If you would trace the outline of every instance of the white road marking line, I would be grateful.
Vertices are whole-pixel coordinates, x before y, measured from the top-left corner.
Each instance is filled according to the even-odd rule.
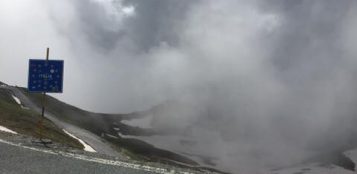
[[[7,141],[0,139],[0,143],[8,144],[9,145],[31,150],[44,153],[55,155],[59,155],[70,158],[86,161],[90,162],[94,162],[107,165],[111,165],[121,167],[139,170],[150,172],[152,172],[162,174],[177,174],[175,173],[182,174],[194,174],[194,173],[171,170],[170,171],[167,169],[154,167],[146,165],[143,165],[125,162],[112,160],[105,159],[101,158],[91,157],[83,155],[75,154],[66,152],[58,151],[57,152],[49,150],[41,149],[32,147],[24,146],[19,143],[15,143]]]

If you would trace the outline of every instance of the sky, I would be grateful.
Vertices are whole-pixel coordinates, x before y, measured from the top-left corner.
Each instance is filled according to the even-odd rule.
[[[27,86],[28,58],[44,58],[46,48],[50,46],[50,59],[63,59],[65,63],[64,93],[52,95],[76,106],[95,112],[126,113],[150,108],[163,103],[163,109],[155,126],[165,129],[173,128],[183,130],[189,127],[199,127],[203,129],[215,129],[219,136],[218,141],[231,142],[235,161],[225,162],[227,168],[234,168],[235,162],[246,156],[239,147],[246,147],[244,152],[264,152],[251,159],[259,161],[259,165],[275,165],[273,161],[282,163],[301,159],[313,149],[326,142],[334,147],[339,143],[348,141],[350,137],[356,133],[354,127],[357,99],[357,56],[356,42],[357,38],[357,2],[352,0],[270,0],[193,0],[187,1],[171,0],[1,0],[0,8],[0,81],[14,85]],[[222,159],[229,155],[222,151]],[[290,154],[288,160],[282,152]],[[216,149],[219,143],[210,148]],[[256,146],[247,148],[247,144]]]

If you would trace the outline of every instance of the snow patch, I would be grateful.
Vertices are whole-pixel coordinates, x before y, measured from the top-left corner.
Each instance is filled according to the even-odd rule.
[[[18,133],[3,126],[0,126],[0,131],[9,133],[14,134],[18,134]]]
[[[12,98],[16,101],[17,104],[21,105],[21,103],[20,99],[13,95],[12,94]]]
[[[15,102],[20,105],[22,109],[24,109],[28,110],[29,108],[28,107],[24,107],[21,102],[21,100],[17,97],[13,95],[12,94],[12,98],[16,101]]]
[[[78,138],[72,134],[63,129],[62,129],[66,134],[77,140],[84,146],[84,150],[90,152],[96,152],[92,147],[87,144],[82,140]]]

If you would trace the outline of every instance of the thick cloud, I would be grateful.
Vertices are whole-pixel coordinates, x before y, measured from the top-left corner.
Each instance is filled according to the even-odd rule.
[[[211,142],[201,144],[201,154],[214,156],[220,159],[220,167],[233,170],[243,167],[250,172],[255,169],[292,163],[311,155],[315,148],[327,143],[336,145],[328,148],[347,145],[355,134],[354,129],[357,99],[354,91],[357,86],[356,72],[357,2],[348,0],[335,1],[331,0],[274,0],[269,2],[261,0],[228,0],[224,1],[208,0],[187,1],[171,0],[103,0],[49,1],[33,0],[27,3],[7,0],[0,2],[0,62],[0,79],[15,84],[26,84],[26,66],[28,57],[41,56],[45,47],[49,45],[54,50],[53,55],[66,60],[65,93],[59,97],[69,102],[94,111],[111,112],[128,112],[146,109],[164,102],[153,126],[160,130],[174,129],[192,133],[199,142]]]

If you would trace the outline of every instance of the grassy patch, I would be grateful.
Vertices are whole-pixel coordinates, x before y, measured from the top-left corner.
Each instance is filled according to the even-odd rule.
[[[61,143],[62,144],[66,144],[72,147],[77,148],[83,149],[83,146],[76,140],[72,138],[67,135],[60,129],[53,124],[50,120],[46,119],[43,120],[43,131],[40,132],[39,125],[39,121],[41,120],[41,116],[37,113],[33,111],[29,110],[23,109],[14,101],[11,95],[11,92],[5,89],[0,89],[0,125],[7,127],[21,134],[27,135],[39,138],[41,133],[42,137],[50,139],[55,142]]]

